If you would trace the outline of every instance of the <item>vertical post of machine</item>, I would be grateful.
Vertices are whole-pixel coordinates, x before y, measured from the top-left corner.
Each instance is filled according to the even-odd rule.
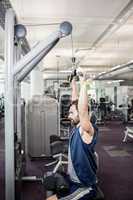
[[[13,84],[13,80],[14,52],[14,33],[15,15],[13,9],[9,9],[6,14],[5,21],[5,64],[6,68],[5,85],[5,181],[6,189],[5,193],[6,197],[6,200],[14,200],[15,198],[15,179],[14,160],[14,103]]]

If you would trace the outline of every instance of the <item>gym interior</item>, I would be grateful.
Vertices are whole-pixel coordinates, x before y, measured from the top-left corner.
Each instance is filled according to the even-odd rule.
[[[68,116],[70,108],[72,104],[72,81],[74,80],[77,86],[78,95],[83,87],[80,81],[80,77],[85,78],[88,108],[87,115],[91,119],[88,124],[95,122],[98,132],[97,142],[95,148],[95,155],[97,168],[96,173],[96,182],[98,190],[96,197],[91,197],[87,200],[133,200],[133,174],[132,170],[133,162],[133,51],[133,0],[58,0],[54,1],[50,0],[40,0],[36,1],[32,0],[0,0],[0,200],[43,200],[52,198],[53,194],[49,189],[53,184],[53,179],[47,179],[58,173],[67,173],[69,144],[72,128],[74,126]],[[63,197],[68,188],[61,178],[56,186],[56,192],[60,194],[60,199],[85,199],[82,197]]]

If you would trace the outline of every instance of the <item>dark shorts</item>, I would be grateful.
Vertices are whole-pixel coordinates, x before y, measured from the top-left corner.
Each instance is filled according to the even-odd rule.
[[[75,197],[77,197],[76,199],[82,200],[86,200],[93,199],[91,198],[96,196],[97,188],[96,186],[86,187],[85,187],[78,183],[76,183],[70,180],[69,176],[65,174],[63,175],[66,181],[69,185],[69,190],[68,194],[64,197],[58,196],[59,199],[64,200],[71,200]]]

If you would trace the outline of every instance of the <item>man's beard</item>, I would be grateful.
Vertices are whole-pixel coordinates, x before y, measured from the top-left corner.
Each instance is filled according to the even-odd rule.
[[[78,126],[76,125],[80,122],[78,121],[71,120],[71,125],[74,126]]]

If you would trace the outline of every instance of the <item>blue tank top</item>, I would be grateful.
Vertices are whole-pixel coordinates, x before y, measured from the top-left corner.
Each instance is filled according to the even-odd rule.
[[[94,135],[91,143],[90,144],[86,144],[82,139],[80,133],[79,128],[76,128],[72,130],[72,133],[70,137],[69,147],[71,156],[71,162],[77,177],[80,182],[81,185],[89,187],[95,185],[96,183],[96,174],[97,168],[96,161],[94,153],[94,148],[97,140],[98,130],[97,126],[95,125],[93,125],[94,129]]]

